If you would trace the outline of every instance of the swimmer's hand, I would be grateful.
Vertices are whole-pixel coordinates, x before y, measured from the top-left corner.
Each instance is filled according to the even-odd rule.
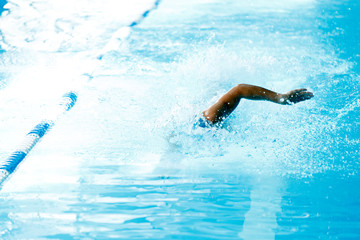
[[[285,105],[295,104],[296,103],[310,99],[314,96],[312,92],[307,91],[307,89],[303,88],[301,89],[296,89],[288,92],[284,94],[279,94],[279,103]]]

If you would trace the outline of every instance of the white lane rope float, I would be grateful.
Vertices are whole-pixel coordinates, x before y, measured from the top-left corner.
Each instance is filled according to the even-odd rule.
[[[77,101],[78,95],[75,91],[71,91],[64,94],[60,103],[54,111],[54,113],[51,117],[43,119],[40,123],[35,126],[25,137],[21,145],[14,151],[10,155],[6,160],[0,163],[0,191],[1,187],[7,178],[15,171],[18,166],[26,157],[29,153],[42,138],[52,127],[55,123],[56,119],[58,118],[73,107]],[[107,46],[105,46],[101,53],[97,58],[101,60],[102,56],[112,48],[111,40],[120,40],[124,39],[124,34],[121,33],[124,32],[124,28],[128,32],[125,36],[126,38],[129,32],[128,30],[138,25],[148,16],[150,12],[156,9],[159,5],[161,0],[156,0],[151,8],[147,10],[136,20],[132,22],[126,27],[122,27],[115,33]],[[83,74],[90,78],[92,78],[91,74]]]
[[[25,137],[22,144],[20,145],[18,149],[13,152],[5,161],[0,164],[0,185],[6,180],[8,176],[14,172],[17,167],[34,147],[39,141],[49,130],[54,124],[56,119],[60,116],[65,112],[69,111],[75,104],[77,99],[77,94],[73,92],[69,92],[64,94],[60,103],[55,110],[55,114],[51,117],[43,120],[32,129]]]
[[[123,41],[130,33],[130,29],[135,27],[141,23],[146,17],[148,17],[149,13],[157,9],[161,1],[162,0],[156,0],[152,6],[147,10],[140,15],[136,20],[132,21],[129,25],[122,27],[119,29],[114,33],[109,41],[103,49],[96,56],[98,60],[102,60],[103,56],[109,51],[117,49],[119,42]]]

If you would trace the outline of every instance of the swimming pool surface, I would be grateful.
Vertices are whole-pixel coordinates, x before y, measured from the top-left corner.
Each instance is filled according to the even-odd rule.
[[[50,116],[64,92],[76,91],[79,99],[71,111],[64,113],[0,189],[0,239],[295,239],[360,239],[360,165],[359,161],[360,129],[359,122],[360,3],[355,0],[252,0],[184,0],[98,1],[90,0],[18,1],[1,1],[0,34],[1,59],[0,68],[0,161],[4,161],[21,143],[25,135],[41,120]],[[305,87],[314,92],[314,99],[291,106],[282,106],[267,102],[243,101],[221,128],[205,129],[192,127],[196,115],[215,101],[225,92],[238,83],[256,84],[279,92]]]

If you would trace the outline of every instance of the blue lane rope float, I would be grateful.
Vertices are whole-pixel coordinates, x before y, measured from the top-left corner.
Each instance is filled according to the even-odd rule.
[[[99,60],[102,60],[103,56],[108,52],[112,50],[116,50],[118,42],[120,42],[129,35],[131,29],[135,27],[141,23],[144,19],[148,17],[149,14],[153,11],[157,9],[161,2],[161,0],[155,0],[154,4],[147,10],[142,13],[136,20],[132,21],[129,25],[122,27],[115,32],[105,47],[98,53],[96,58]]]
[[[4,162],[0,162],[0,187],[7,178],[15,171],[18,166],[25,158],[28,154],[40,140],[51,128],[54,124],[57,117],[63,113],[70,110],[73,107],[77,100],[77,94],[74,92],[69,92],[63,95],[62,102],[60,103],[55,115],[42,121],[38,124],[27,134],[23,143],[20,147],[11,154]],[[119,39],[119,34],[121,35],[123,31],[130,29],[138,25],[148,16],[150,12],[158,8],[161,0],[155,0],[155,1],[152,7],[141,14],[139,18],[134,21],[127,26],[119,29],[114,35],[110,42],[115,39]],[[109,50],[107,46],[105,46],[101,53],[96,59],[101,60],[104,54]],[[92,74],[84,74],[82,75],[90,79],[93,78]],[[122,38],[120,36],[120,41]]]
[[[17,167],[25,158],[34,147],[40,140],[51,128],[55,124],[55,119],[65,112],[69,111],[75,104],[77,100],[77,94],[73,92],[69,92],[64,94],[61,101],[56,110],[56,114],[51,118],[43,120],[38,124],[26,135],[24,140],[17,150],[14,151],[4,162],[0,163],[0,185],[15,171]]]
[[[161,1],[160,0],[156,0],[153,5],[152,8],[149,9],[144,12],[138,19],[134,21],[130,24],[129,23],[128,27],[133,27],[140,24],[142,20],[148,16],[150,12],[156,9],[159,5]]]

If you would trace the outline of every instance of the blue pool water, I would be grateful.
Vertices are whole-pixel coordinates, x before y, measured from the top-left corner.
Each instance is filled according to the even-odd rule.
[[[0,161],[5,160],[21,143],[24,137],[40,120],[52,115],[60,97],[69,90],[79,93],[77,103],[70,112],[63,114],[2,187],[0,194],[0,239],[360,239],[359,149],[360,143],[359,118],[360,4],[354,0],[235,1],[225,0],[162,0],[155,10],[153,0],[125,1],[30,1],[9,1],[0,18],[1,39],[0,88]],[[281,92],[305,86],[316,94],[313,99],[293,106],[282,106],[267,102],[243,101],[221,129],[193,129],[194,116],[214,102],[220,96],[237,83],[255,84]],[[149,8],[153,10],[142,20],[143,15]],[[126,28],[135,21],[140,23],[134,27]]]

